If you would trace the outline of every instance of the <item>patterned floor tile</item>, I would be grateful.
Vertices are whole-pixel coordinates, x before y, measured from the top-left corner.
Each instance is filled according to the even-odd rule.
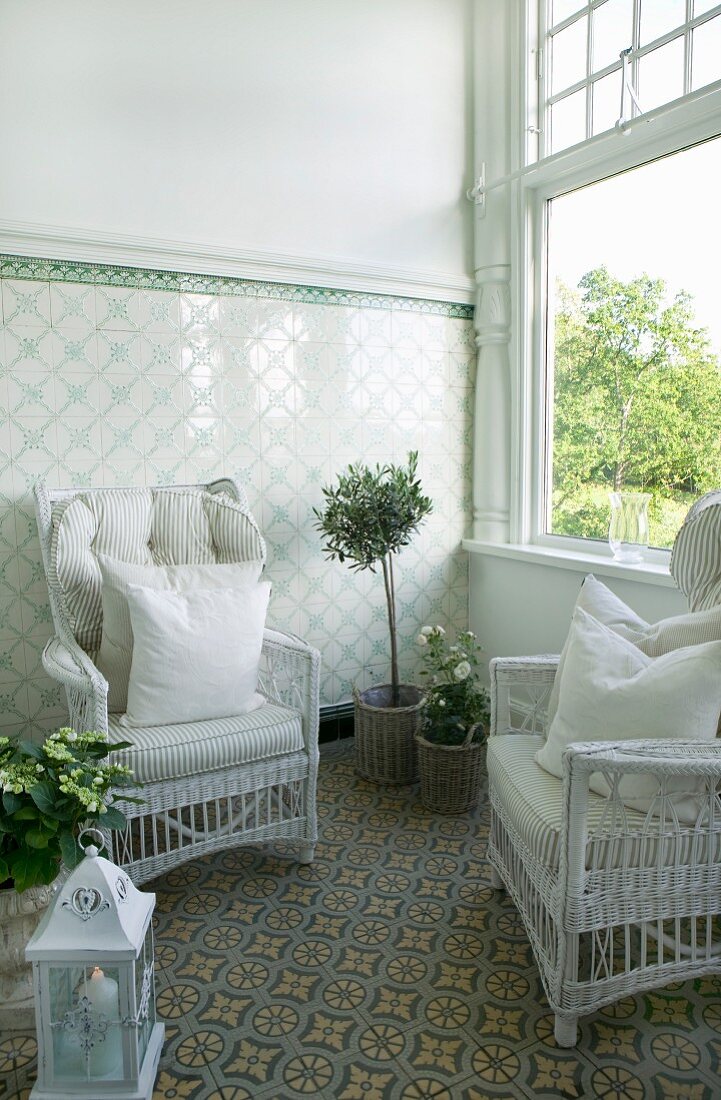
[[[167,1031],[154,1100],[292,1100],[309,1096],[330,1100],[479,1100],[527,1097],[614,1100],[715,1100],[721,1063],[721,975],[617,1001],[582,1021],[577,1049],[559,1050],[553,1036],[553,1022],[523,928],[509,897],[491,889],[485,857],[487,826],[485,804],[464,817],[433,817],[419,804],[417,788],[380,788],[355,778],[351,743],[329,745],[322,755],[319,787],[321,838],[313,865],[299,866],[292,850],[230,850],[175,869],[156,882],[157,1007]],[[31,1034],[0,1038],[0,1100],[27,1100],[34,1076],[36,1048]]]

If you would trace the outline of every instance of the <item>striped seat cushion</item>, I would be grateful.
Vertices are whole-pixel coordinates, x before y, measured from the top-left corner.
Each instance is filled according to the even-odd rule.
[[[115,762],[129,766],[140,783],[184,777],[302,751],[304,747],[301,716],[299,712],[277,704],[267,703],[257,709],[241,716],[174,725],[130,729],[120,723],[118,715],[109,715],[109,737],[111,741],[132,741],[132,747],[116,752]]]
[[[545,741],[538,735],[510,734],[493,736],[488,741],[487,764],[491,792],[523,841],[539,862],[551,869],[557,869],[562,822],[562,781],[546,772],[535,761],[534,757]],[[586,861],[586,867],[617,866],[624,857],[631,866],[655,866],[657,862],[657,840],[644,834],[646,814],[623,807],[624,833],[632,838],[621,845],[617,840],[596,842]],[[663,862],[685,864],[705,859],[709,833],[687,829],[679,833],[679,841],[665,839]],[[588,834],[602,836],[601,826],[608,809],[607,798],[589,792],[588,811]],[[712,859],[719,860],[719,837],[712,835]]]
[[[102,630],[101,577],[97,561],[98,554],[127,563],[143,565],[168,565],[265,561],[265,545],[254,519],[243,502],[235,500],[227,493],[194,488],[164,488],[113,489],[82,492],[58,502],[53,509],[52,520],[50,581],[54,583],[75,638],[84,650],[94,656],[99,649]]]

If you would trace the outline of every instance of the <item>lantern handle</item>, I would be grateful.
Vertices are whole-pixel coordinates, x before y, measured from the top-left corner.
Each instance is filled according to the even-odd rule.
[[[87,827],[80,832],[78,836],[78,843],[86,855],[93,856],[97,856],[99,852],[105,845],[105,838],[103,834],[99,829],[91,827]],[[87,847],[83,847],[82,840],[86,835],[90,837],[92,842]]]

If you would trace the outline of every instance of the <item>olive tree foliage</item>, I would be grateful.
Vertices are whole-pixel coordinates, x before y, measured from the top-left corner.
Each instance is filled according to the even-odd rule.
[[[721,484],[721,374],[706,331],[695,323],[691,297],[683,291],[670,298],[665,281],[643,274],[626,282],[614,277],[604,266],[584,274],[575,290],[558,283],[556,294],[554,372],[553,446],[554,532],[605,538],[608,530],[608,506],[588,491],[590,486],[653,492],[656,504],[678,492],[698,494]]]
[[[338,476],[336,485],[323,487],[324,509],[315,509],[316,527],[325,538],[324,551],[330,559],[348,563],[351,570],[376,570],[380,565],[384,579],[391,649],[391,677],[394,707],[399,703],[399,686],[393,556],[408,544],[424,519],[432,510],[432,501],[424,495],[417,477],[417,452],[409,452],[407,466],[378,464],[373,468],[360,464],[352,464]]]

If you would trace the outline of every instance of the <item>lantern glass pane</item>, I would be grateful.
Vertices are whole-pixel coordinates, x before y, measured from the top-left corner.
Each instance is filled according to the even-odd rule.
[[[51,1026],[52,1030],[54,1075],[56,1079],[81,1081],[123,1079],[122,1036],[120,1022],[119,993],[120,977],[118,967],[67,966],[63,967],[50,967],[49,976]]]
[[[138,1024],[136,1031],[138,1047],[138,1063],[141,1067],[155,1022],[154,958],[154,951],[152,926],[149,926],[143,945],[143,949],[136,965],[135,984],[136,1008]]]

